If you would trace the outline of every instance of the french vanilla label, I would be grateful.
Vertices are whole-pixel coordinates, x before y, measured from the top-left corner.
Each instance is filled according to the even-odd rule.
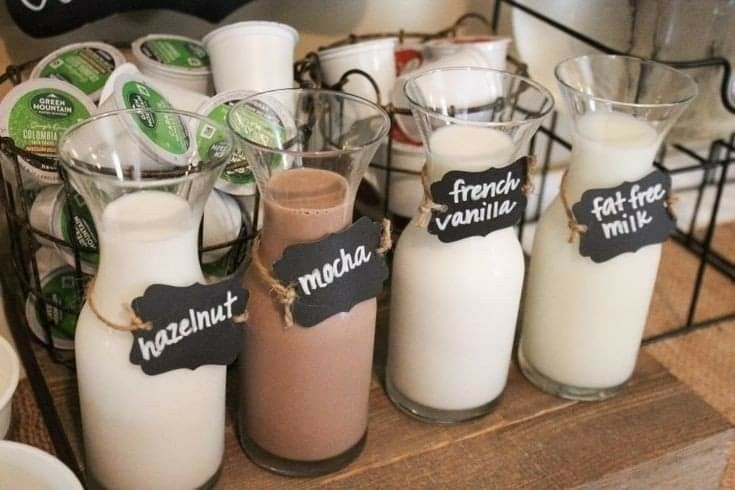
[[[671,191],[671,177],[663,172],[656,170],[641,179],[633,182],[625,182],[619,186],[611,188],[589,190],[584,192],[580,200],[571,207],[577,223],[587,226],[586,232],[581,233],[579,251],[582,256],[590,257],[594,262],[601,263],[627,252],[634,252],[645,246],[664,242],[675,229],[676,223],[666,203]]]
[[[173,113],[161,113],[156,111],[173,109],[171,104],[157,91],[148,85],[137,81],[126,81],[122,87],[122,94],[125,108],[142,110],[133,116],[139,128],[147,139],[163,150],[176,155],[183,155],[189,150],[190,144],[189,135],[183,122],[179,116]]]
[[[130,362],[141,367],[146,375],[156,375],[177,369],[195,369],[204,365],[228,365],[236,359],[241,348],[242,327],[236,320],[245,310],[248,299],[248,292],[242,288],[242,274],[235,274],[231,279],[208,285],[196,284],[186,287],[178,287],[156,284],[148,287],[142,296],[133,300],[132,306],[137,315],[151,326],[149,330],[135,330]]]
[[[93,94],[101,89],[115,68],[115,59],[113,55],[105,50],[93,47],[83,47],[76,49],[71,49],[60,54],[45,65],[38,75],[42,78],[53,78],[65,81],[75,86],[88,95]]]
[[[431,185],[432,200],[437,204],[444,205],[447,211],[433,211],[428,227],[429,233],[435,235],[443,242],[448,243],[475,236],[485,236],[495,231],[516,225],[522,217],[526,206],[526,198],[523,188],[527,181],[528,169],[528,157],[522,157],[510,165],[502,168],[491,167],[481,172],[453,171],[448,172],[438,181]]]
[[[312,327],[332,316],[341,312],[348,312],[358,303],[377,296],[383,290],[383,284],[388,276],[388,268],[382,255],[376,252],[381,236],[381,227],[368,218],[363,217],[343,231],[331,235],[315,243],[293,245],[286,248],[281,258],[273,266],[273,271],[276,278],[286,284],[292,284],[296,289],[297,298],[293,306],[294,321],[304,327]]]
[[[55,157],[58,140],[62,133],[74,124],[90,117],[90,113],[84,103],[65,91],[52,88],[41,88],[30,91],[19,97],[10,110],[8,118],[8,136],[13,139],[15,145],[24,150],[45,157]],[[55,172],[57,168],[34,160],[27,162],[45,171]]]
[[[162,64],[176,67],[194,69],[209,67],[209,59],[205,49],[201,44],[196,42],[177,38],[155,38],[144,41],[140,47],[142,53],[148,58]]]

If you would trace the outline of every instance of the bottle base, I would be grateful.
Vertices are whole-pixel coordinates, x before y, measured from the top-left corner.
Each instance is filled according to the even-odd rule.
[[[293,477],[313,477],[335,472],[345,467],[355,460],[362,452],[366,442],[367,430],[357,443],[339,455],[324,460],[308,461],[301,461],[284,458],[271,453],[261,447],[240,430],[239,438],[241,446],[251,461],[259,467],[281,475]]]
[[[521,347],[518,350],[518,362],[521,371],[528,381],[538,388],[545,392],[568,400],[590,402],[606,400],[616,395],[627,383],[627,381],[617,386],[602,388],[586,388],[573,386],[558,382],[544,375],[531,364],[526,358]]]
[[[210,490],[214,489],[221,476],[222,470],[222,464],[220,464],[213,476],[206,481],[203,485],[195,488],[195,490]],[[107,488],[98,481],[89,469],[85,481],[85,488],[92,490],[104,490]]]
[[[437,424],[454,424],[473,420],[485,416],[494,410],[502,398],[502,393],[497,397],[489,402],[480,406],[468,409],[456,410],[449,410],[437,409],[426,406],[413,401],[402,394],[393,384],[389,375],[386,373],[385,382],[385,386],[388,397],[399,410],[408,415],[423,422]]]

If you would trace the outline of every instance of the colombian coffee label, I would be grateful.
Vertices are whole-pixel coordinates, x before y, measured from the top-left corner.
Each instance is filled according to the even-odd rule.
[[[584,192],[579,202],[573,205],[572,210],[576,219],[579,223],[587,226],[587,231],[581,234],[579,250],[580,254],[598,263],[604,262],[624,253],[636,251],[643,247],[665,241],[674,230],[676,225],[674,218],[666,206],[666,200],[671,191],[671,177],[657,170],[637,181],[624,183],[617,187],[602,189],[594,189]]]
[[[175,155],[185,154],[189,150],[190,142],[188,133],[181,118],[176,113],[154,112],[161,110],[171,110],[172,106],[164,96],[148,85],[135,81],[126,81],[122,88],[122,95],[126,109],[138,109],[134,116],[138,127],[149,140],[162,149]]]
[[[84,47],[77,49],[73,49],[62,53],[48,63],[40,72],[41,78],[55,78],[72,84],[88,95],[100,91],[115,68],[115,61],[112,54],[104,50],[93,47]]]
[[[480,172],[454,171],[447,172],[441,179],[431,185],[432,200],[447,207],[445,212],[433,211],[428,228],[429,233],[437,236],[444,244],[475,236],[485,236],[495,231],[516,225],[523,216],[527,202],[523,187],[527,180],[529,157],[522,157],[510,165],[500,168],[492,167]]]
[[[209,59],[205,50],[201,44],[178,38],[157,38],[148,40],[142,43],[141,50],[145,56],[162,64],[172,66],[189,69],[205,68],[209,66]]]
[[[49,88],[43,88],[30,91],[22,96],[13,106],[8,117],[8,135],[17,147],[26,151],[45,157],[55,157],[58,140],[62,133],[71,126],[90,117],[90,113],[82,102],[70,94],[61,90]],[[56,173],[56,166],[36,159],[31,159],[27,162],[42,170]]]
[[[384,282],[388,277],[388,269],[384,257],[376,252],[381,237],[381,227],[365,216],[343,231],[313,243],[292,245],[286,248],[281,259],[274,264],[273,269],[275,277],[285,284],[293,285],[296,289],[297,298],[293,306],[294,321],[304,327],[311,327],[336,314],[349,311],[358,303],[377,296],[382,291]]]
[[[178,369],[193,369],[205,365],[227,365],[235,361],[241,349],[242,327],[235,319],[245,311],[249,294],[241,285],[243,276],[238,273],[228,280],[210,285],[194,284],[187,287],[178,287],[156,284],[149,286],[143,296],[133,299],[132,306],[136,314],[152,327],[148,330],[137,330],[133,332],[134,339],[130,357],[130,362],[140,366],[146,375],[155,375]]]

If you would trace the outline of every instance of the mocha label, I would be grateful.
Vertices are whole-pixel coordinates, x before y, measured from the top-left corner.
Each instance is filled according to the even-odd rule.
[[[497,230],[513,226],[519,222],[525,210],[527,200],[522,188],[527,181],[528,157],[522,157],[510,165],[500,168],[492,167],[480,172],[452,171],[446,173],[441,180],[431,185],[432,200],[447,207],[447,212],[433,211],[428,228],[429,233],[436,235],[442,242],[448,243],[474,236],[485,236]]]
[[[131,306],[139,317],[151,325],[150,330],[137,330],[133,332],[134,339],[130,357],[130,362],[140,366],[146,375],[155,375],[182,368],[193,370],[202,365],[226,365],[235,361],[241,348],[242,327],[232,319],[245,311],[248,295],[241,285],[242,276],[237,272],[233,277],[225,281],[210,285],[194,284],[185,288],[156,284],[149,286],[143,296],[134,299]]]
[[[358,303],[377,296],[383,290],[383,282],[388,278],[388,269],[384,257],[376,252],[380,239],[381,227],[366,217],[363,217],[341,232],[333,234],[317,242],[289,246],[273,267],[275,277],[284,283],[292,285],[296,290],[297,298],[293,306],[294,320],[303,327],[311,327],[340,312],[348,312]]]
[[[572,210],[578,222],[587,226],[587,231],[581,234],[579,251],[582,256],[590,257],[594,262],[601,263],[627,252],[634,252],[645,246],[660,243],[667,239],[676,226],[674,218],[666,206],[666,200],[671,190],[671,177],[657,170],[637,181],[626,182],[614,188],[594,189],[584,192],[579,202],[573,205]]]

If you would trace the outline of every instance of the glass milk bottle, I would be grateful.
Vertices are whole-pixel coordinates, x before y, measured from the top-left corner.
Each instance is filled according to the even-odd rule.
[[[558,196],[540,217],[531,257],[519,354],[521,368],[528,379],[545,391],[574,400],[600,400],[611,396],[623,386],[633,373],[653,291],[661,252],[661,244],[649,245],[599,263],[579,254],[579,233],[574,233],[562,200]],[[568,60],[557,66],[556,75],[573,123],[573,146],[570,164],[562,187],[569,206],[573,206],[586,190],[608,188],[640,179],[653,171],[652,164],[659,147],[669,129],[696,94],[696,85],[688,75],[662,64],[621,56],[593,55]]]
[[[259,245],[254,246],[245,285],[249,292],[249,314],[240,361],[239,433],[241,443],[248,456],[258,465],[275,472],[295,476],[311,476],[334,471],[346,465],[359,455],[365,443],[376,315],[376,299],[363,300],[346,312],[336,314],[310,327],[289,323],[285,317],[284,298],[279,298],[262,273],[272,276],[272,267],[289,245],[315,242],[344,229],[352,223],[354,202],[357,188],[378,145],[389,129],[389,118],[383,110],[364,99],[336,92],[317,90],[286,89],[259,94],[245,99],[231,110],[230,125],[239,136],[245,154],[255,174],[264,213]],[[294,138],[283,137],[286,126],[300,128]],[[261,266],[260,273],[253,263],[257,260]]]
[[[422,420],[433,422],[457,422],[481,416],[489,412],[504,390],[509,368],[524,274],[524,259],[522,249],[512,225],[481,236],[473,236],[446,243],[427,230],[418,216],[414,218],[402,233],[395,250],[392,274],[389,341],[386,380],[388,395],[402,410]],[[547,90],[530,80],[504,72],[479,68],[452,68],[431,71],[409,80],[404,87],[427,152],[427,176],[429,182],[438,182],[451,170],[476,172],[505,167],[526,154],[528,142],[543,118],[553,108],[553,98]]]
[[[59,153],[69,182],[84,198],[94,218],[99,237],[100,255],[98,271],[76,326],[75,349],[82,424],[89,488],[139,489],[212,488],[219,474],[224,448],[226,366],[204,365],[194,370],[178,369],[151,376],[130,361],[135,326],[129,304],[153,283],[184,287],[203,280],[198,258],[197,238],[205,202],[229,157],[232,144],[229,129],[194,114],[165,110],[142,109],[110,112],[96,116],[70,129],[59,142]],[[190,130],[202,127],[221,131],[217,154],[202,159],[192,144]]]

